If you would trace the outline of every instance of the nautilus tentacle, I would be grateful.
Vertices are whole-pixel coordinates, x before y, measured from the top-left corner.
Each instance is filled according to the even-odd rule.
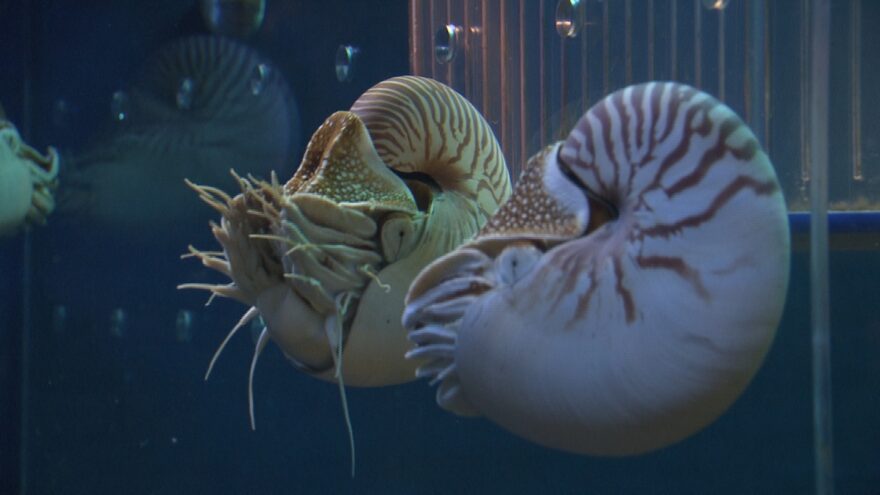
[[[378,83],[355,102],[350,111],[332,114],[313,135],[297,173],[284,185],[273,175],[269,181],[237,177],[241,192],[233,198],[212,187],[190,184],[223,218],[212,229],[224,253],[192,252],[206,264],[233,279],[230,285],[189,284],[184,286],[211,290],[214,294],[233,298],[255,308],[266,325],[268,337],[278,345],[297,368],[322,379],[358,386],[377,386],[412,381],[416,364],[402,357],[410,346],[400,322],[405,294],[414,276],[427,264],[474,235],[510,193],[510,182],[501,151],[488,124],[463,97],[436,81],[417,77],[398,77]]]
[[[25,143],[12,123],[0,117],[0,235],[12,233],[22,225],[44,223],[56,205],[52,194],[57,185],[57,177],[59,169],[59,157],[55,149],[50,147],[46,155],[40,153]]]
[[[772,165],[747,126],[730,109],[704,93],[676,83],[651,83],[626,88],[603,99],[584,115],[565,141],[552,145],[531,159],[511,198],[471,242],[434,262],[416,278],[408,295],[403,321],[417,347],[407,355],[427,361],[417,372],[441,383],[436,396],[441,406],[458,414],[482,414],[510,431],[543,445],[574,452],[601,455],[623,455],[645,452],[679,441],[713,421],[736,399],[758,369],[774,337],[784,304],[789,270],[789,236],[784,202]]]

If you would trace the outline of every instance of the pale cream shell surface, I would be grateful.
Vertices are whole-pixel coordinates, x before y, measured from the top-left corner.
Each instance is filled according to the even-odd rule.
[[[411,345],[400,325],[404,297],[413,278],[429,262],[453,249],[473,235],[510,194],[509,176],[498,143],[484,119],[463,97],[447,86],[426,78],[403,76],[383,81],[369,90],[352,105],[351,113],[363,123],[373,149],[362,150],[356,154],[361,157],[373,155],[395,172],[424,174],[437,183],[440,189],[432,191],[428,210],[412,216],[412,239],[405,255],[383,267],[363,290],[344,346],[342,371],[347,385],[372,386],[407,382],[414,379],[415,364],[402,358]],[[332,369],[314,374],[320,378],[335,381]],[[296,349],[284,349],[292,355]],[[377,203],[369,208],[382,207]]]
[[[543,151],[529,163],[512,196],[472,242],[432,264],[417,277],[408,295],[404,323],[417,347],[409,356],[429,361],[418,372],[441,383],[437,395],[439,405],[459,414],[482,415],[520,436],[549,447],[579,453],[616,456],[643,453],[677,442],[711,423],[741,394],[760,366],[774,338],[784,304],[789,272],[789,232],[784,202],[771,163],[746,125],[725,105],[693,88],[673,83],[653,83],[621,89],[598,103],[580,120],[566,140]]]
[[[334,112],[313,134],[298,170],[284,185],[273,172],[269,180],[234,175],[241,192],[233,197],[215,187],[187,182],[205,202],[221,214],[220,224],[212,224],[212,231],[223,251],[208,252],[190,247],[190,255],[232,280],[226,284],[195,283],[178,286],[210,291],[212,295],[231,298],[250,306],[221,344],[207,368],[206,379],[224,347],[238,330],[257,320],[262,326],[250,365],[248,393],[251,425],[254,429],[253,376],[260,353],[272,340],[297,369],[317,378],[337,383],[350,444],[353,476],[355,463],[354,439],[344,386],[385,386],[413,380],[418,362],[405,359],[405,351],[411,347],[400,321],[406,292],[414,276],[428,263],[472,237],[511,193],[508,170],[490,126],[464,97],[442,84],[426,78],[406,76],[382,81],[363,94],[348,111]]]
[[[241,178],[242,194],[232,198],[210,187],[194,186],[205,200],[224,215],[213,230],[224,249],[222,256],[195,251],[205,264],[232,277],[231,285],[188,284],[184,287],[207,289],[253,306],[242,322],[260,316],[267,325],[266,337],[276,343],[299,369],[321,379],[337,382],[339,372],[347,385],[378,386],[413,381],[416,363],[403,358],[410,345],[400,324],[404,296],[413,278],[425,265],[472,237],[511,192],[510,181],[499,145],[487,123],[463,97],[446,86],[426,78],[405,76],[382,81],[362,95],[348,112],[336,112],[313,134],[298,172],[285,184]],[[345,334],[340,345],[338,334],[341,327]],[[341,355],[342,366],[336,366],[337,354]],[[257,353],[267,341],[261,338]]]

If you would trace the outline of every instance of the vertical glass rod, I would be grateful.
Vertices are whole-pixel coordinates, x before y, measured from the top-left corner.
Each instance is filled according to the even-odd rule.
[[[830,328],[828,258],[828,110],[829,88],[830,0],[813,0],[811,12],[812,33],[810,79],[810,153],[812,158],[810,168],[810,192],[811,214],[810,237],[811,315],[813,398],[815,483],[816,495],[830,495],[834,492],[833,479],[833,459],[831,395]]]

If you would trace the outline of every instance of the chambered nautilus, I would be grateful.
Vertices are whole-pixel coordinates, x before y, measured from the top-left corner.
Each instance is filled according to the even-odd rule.
[[[53,211],[55,204],[53,192],[57,185],[57,177],[59,170],[59,156],[51,146],[45,156],[24,142],[13,124],[6,120],[0,106],[0,235],[14,233],[20,226],[37,223],[44,223],[49,214]]]
[[[365,92],[348,111],[333,113],[313,135],[298,171],[287,183],[238,178],[241,193],[232,198],[216,188],[191,184],[206,202],[222,213],[221,223],[212,230],[223,249],[222,253],[191,250],[206,265],[232,278],[229,285],[187,284],[180,287],[206,289],[217,295],[233,298],[251,307],[227,338],[258,314],[266,325],[256,346],[250,373],[268,339],[274,341],[298,369],[325,380],[359,386],[381,386],[414,380],[416,364],[403,358],[410,345],[401,323],[405,295],[414,276],[430,262],[473,236],[510,194],[510,180],[500,148],[489,125],[463,97],[448,87],[429,79],[407,76],[385,80]]]
[[[227,172],[233,167],[243,173],[266,175],[273,167],[287,169],[299,131],[297,106],[287,83],[275,65],[248,45],[220,36],[197,35],[178,39],[162,47],[145,62],[127,91],[119,91],[113,95],[113,126],[90,146],[73,158],[74,166],[69,180],[80,187],[70,187],[62,201],[63,208],[111,230],[122,229],[129,235],[174,229],[186,230],[205,221],[203,212],[186,206],[192,199],[192,193],[183,183],[183,178],[224,188],[237,186]],[[168,225],[167,218],[175,218],[174,225]]]
[[[589,109],[564,141],[549,146],[530,160],[511,197],[471,241],[432,263],[415,279],[408,294],[403,322],[416,346],[407,356],[425,361],[417,373],[440,383],[436,399],[441,407],[461,415],[483,415],[511,432],[543,445],[572,452],[613,456],[643,453],[677,442],[712,422],[739,396],[759,367],[775,335],[787,291],[789,264],[789,233],[783,198],[771,163],[748,128],[732,110],[703,92],[676,83],[647,83],[618,90]]]

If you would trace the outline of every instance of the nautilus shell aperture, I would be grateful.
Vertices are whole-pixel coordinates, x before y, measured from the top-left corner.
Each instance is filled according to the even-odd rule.
[[[516,434],[543,445],[572,452],[611,456],[643,453],[677,442],[712,422],[741,394],[759,367],[773,339],[783,308],[789,273],[789,234],[784,202],[772,165],[750,130],[732,110],[703,92],[676,83],[649,83],[625,88],[601,100],[580,119],[565,141],[549,146],[530,160],[511,198],[470,242],[433,263],[416,278],[409,293],[403,321],[417,347],[407,355],[425,361],[417,373],[440,384],[436,397],[440,406],[462,415],[483,415]]]

